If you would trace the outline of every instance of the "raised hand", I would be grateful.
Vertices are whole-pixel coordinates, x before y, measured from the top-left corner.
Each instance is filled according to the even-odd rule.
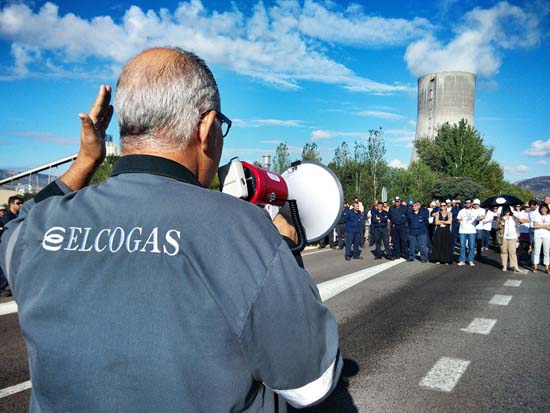
[[[80,149],[78,157],[83,161],[90,162],[97,165],[101,164],[105,157],[105,132],[111,120],[113,112],[113,108],[110,104],[111,98],[111,87],[106,85],[101,85],[95,101],[87,114],[81,113],[78,115],[82,121],[80,136]]]
[[[106,152],[105,145],[105,132],[111,119],[113,112],[113,108],[110,104],[111,96],[111,86],[101,85],[95,101],[90,109],[88,114],[78,113],[82,123],[80,135],[80,149],[76,160],[64,174],[60,178],[61,181],[73,190],[78,190],[88,185],[94,173],[104,160]]]

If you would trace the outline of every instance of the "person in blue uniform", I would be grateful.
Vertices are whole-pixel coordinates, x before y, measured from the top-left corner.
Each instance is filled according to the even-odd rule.
[[[7,225],[0,246],[0,265],[5,270],[19,309],[19,320],[27,346],[32,384],[30,412],[230,412],[285,412],[288,404],[299,408],[319,403],[333,390],[341,370],[337,323],[321,301],[313,279],[298,265],[288,245],[296,240],[295,230],[280,215],[272,222],[264,210],[237,198],[207,189],[215,176],[231,121],[223,114],[217,84],[207,65],[194,54],[175,48],[153,48],[140,53],[125,66],[118,81],[115,98],[123,155],[108,179],[99,185],[86,186],[105,156],[104,134],[113,112],[110,87],[102,86],[88,115],[80,114],[82,124],[80,152],[65,174],[24,205],[18,217]],[[153,215],[141,206],[154,202],[157,213]]]
[[[393,244],[393,256],[396,258],[407,258],[408,252],[407,248],[408,244],[408,226],[407,228],[408,207],[402,203],[400,197],[398,196],[394,200],[394,204],[389,209],[389,214],[391,233]]]
[[[361,226],[364,226],[364,214],[360,210],[360,206],[358,202],[354,201],[351,209],[344,210],[345,230],[345,260],[358,259],[363,259],[360,255],[360,248]]]
[[[409,248],[408,261],[414,261],[417,248],[420,252],[420,258],[423,263],[428,262],[428,254],[427,239],[428,235],[429,213],[427,209],[421,206],[421,201],[415,201],[409,211],[408,216],[409,242]]]
[[[375,247],[374,253],[375,259],[380,259],[385,256],[389,259],[393,258],[392,252],[389,246],[388,231],[389,213],[383,209],[383,202],[378,202],[376,210],[375,209],[371,216],[371,225],[373,230],[373,234]],[[384,246],[384,251],[382,251],[382,243]]]

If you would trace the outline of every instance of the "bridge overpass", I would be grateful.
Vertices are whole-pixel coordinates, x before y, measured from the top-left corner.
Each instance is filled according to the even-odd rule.
[[[71,162],[77,158],[77,154],[73,154],[64,158],[44,164],[42,165],[28,170],[6,178],[0,180],[0,186],[32,175],[61,165],[66,163]]]

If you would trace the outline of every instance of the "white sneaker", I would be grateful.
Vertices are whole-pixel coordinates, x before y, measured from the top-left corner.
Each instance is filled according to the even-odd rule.
[[[474,262],[470,262],[469,264],[472,268],[473,266],[474,268],[475,264]]]
[[[464,266],[466,264],[464,262],[460,262],[456,265],[460,266]]]

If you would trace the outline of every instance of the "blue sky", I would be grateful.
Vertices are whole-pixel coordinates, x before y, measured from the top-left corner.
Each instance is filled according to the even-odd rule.
[[[354,2],[313,0],[299,1],[135,1],[0,1],[0,168],[21,170],[70,155],[78,150],[79,120],[76,113],[88,110],[100,83],[114,85],[121,68],[136,53],[151,46],[172,45],[196,52],[210,65],[219,84],[223,112],[233,120],[233,128],[226,139],[223,161],[235,156],[248,161],[260,160],[263,153],[273,154],[278,143],[286,140],[293,158],[299,158],[304,144],[315,140],[326,164],[332,159],[335,149],[344,139],[350,145],[367,137],[369,129],[383,128],[388,163],[399,168],[409,164],[416,124],[418,76],[442,70],[462,70],[476,73],[475,127],[483,134],[486,145],[495,147],[494,157],[503,167],[510,181],[550,174],[550,1],[498,1],[447,0],[428,2],[419,0]],[[118,141],[118,125],[115,118],[107,131]]]

